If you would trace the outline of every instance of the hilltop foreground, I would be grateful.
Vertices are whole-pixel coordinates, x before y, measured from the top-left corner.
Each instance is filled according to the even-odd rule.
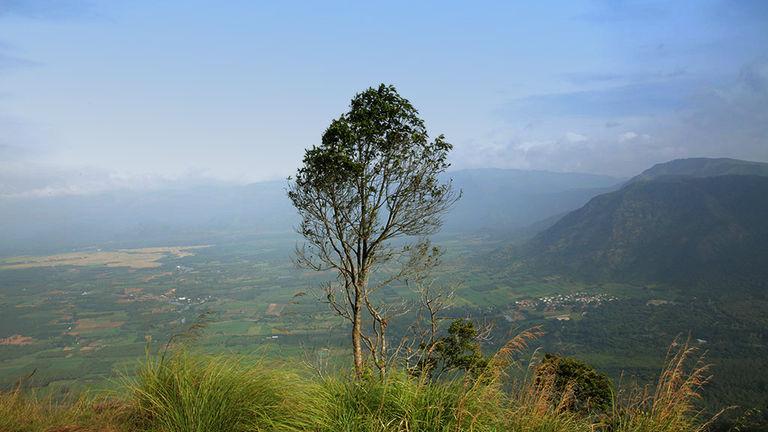
[[[435,382],[399,372],[390,372],[386,379],[370,376],[361,380],[353,380],[337,375],[316,374],[310,379],[309,371],[261,364],[247,364],[237,358],[200,356],[181,351],[163,357],[149,358],[135,379],[125,379],[117,392],[85,396],[75,401],[63,402],[36,398],[18,389],[0,395],[0,430],[5,432],[42,431],[52,432],[99,431],[229,432],[234,431],[483,431],[574,432],[585,431],[682,432],[703,430],[706,421],[697,417],[692,403],[705,379],[706,367],[696,367],[694,351],[685,345],[671,355],[654,392],[641,389],[621,389],[613,394],[609,405],[596,410],[586,410],[582,395],[593,391],[574,380],[562,388],[559,381],[540,374],[534,377],[528,374],[512,380],[506,373],[516,364],[514,359],[526,342],[517,336],[489,360],[488,368],[474,378],[467,376]]]

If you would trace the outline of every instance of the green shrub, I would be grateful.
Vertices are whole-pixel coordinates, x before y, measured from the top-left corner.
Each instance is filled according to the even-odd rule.
[[[550,381],[561,409],[579,412],[584,414],[603,413],[610,409],[613,397],[613,388],[612,383],[608,376],[597,371],[592,367],[578,360],[549,354],[545,354],[543,359],[536,369],[536,379],[542,381]]]
[[[426,358],[428,367],[423,369],[430,373],[436,368],[444,372],[458,371],[465,372],[477,377],[488,365],[488,360],[483,354],[477,338],[478,334],[473,322],[466,319],[455,319],[449,326],[447,335],[437,340],[435,344],[433,356]]]

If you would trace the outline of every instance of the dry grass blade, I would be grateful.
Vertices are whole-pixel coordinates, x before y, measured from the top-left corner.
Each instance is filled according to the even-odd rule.
[[[699,352],[698,348],[690,346],[690,340],[683,343],[675,341],[668,350],[666,363],[652,392],[646,387],[628,395],[625,400],[617,402],[615,416],[619,431],[695,431],[699,432],[706,430],[711,421],[705,422],[700,421],[701,412],[696,408],[695,401],[701,398],[700,391],[710,380],[710,365],[704,362],[704,355]]]
[[[492,357],[488,365],[485,378],[490,378],[494,380],[500,378],[504,371],[514,363],[514,356],[528,349],[530,342],[541,337],[544,333],[539,326],[537,326],[523,331],[507,341]]]

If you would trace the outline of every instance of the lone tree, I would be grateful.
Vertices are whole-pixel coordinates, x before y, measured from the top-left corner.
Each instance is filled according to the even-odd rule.
[[[320,271],[333,270],[337,275],[336,281],[324,285],[325,296],[333,311],[350,322],[355,372],[359,378],[363,373],[365,365],[364,344],[375,366],[384,374],[387,362],[386,330],[389,319],[399,313],[394,305],[378,304],[371,296],[377,289],[408,276],[433,260],[434,250],[425,239],[441,227],[443,215],[460,196],[452,190],[451,182],[440,182],[439,175],[449,167],[447,156],[452,147],[441,134],[431,141],[417,110],[391,86],[382,84],[377,88],[369,88],[353,98],[348,112],[333,120],[323,135],[321,144],[306,150],[302,166],[290,181],[288,195],[301,217],[299,231],[307,242],[296,250],[296,263],[303,267]],[[394,245],[392,240],[403,239]]]

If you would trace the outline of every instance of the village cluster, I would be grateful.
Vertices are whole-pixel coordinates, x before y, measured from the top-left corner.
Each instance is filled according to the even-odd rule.
[[[617,300],[617,297],[602,293],[598,294],[590,294],[582,292],[568,294],[562,294],[547,296],[531,299],[526,299],[515,301],[514,304],[517,309],[554,310],[581,305],[584,306],[599,306],[604,303]]]

